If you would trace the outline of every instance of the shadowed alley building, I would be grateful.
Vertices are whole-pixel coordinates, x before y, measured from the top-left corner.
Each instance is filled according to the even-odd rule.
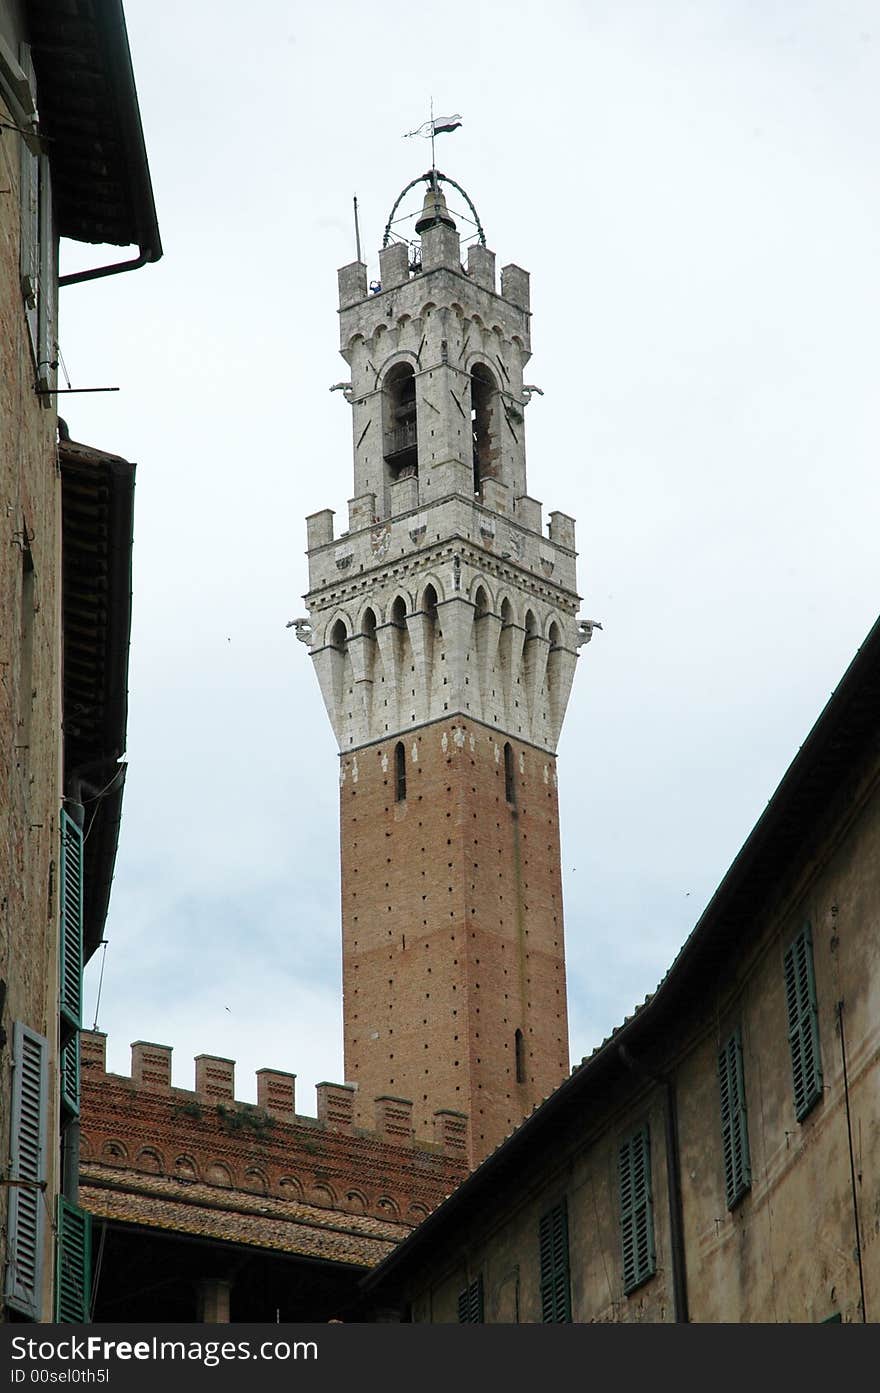
[[[880,1312],[880,620],[864,643],[659,988],[364,1283],[367,1298],[397,1304],[403,1318],[419,1322],[575,1322],[616,1321],[775,1322],[876,1321]]]
[[[0,549],[0,1061],[0,1261],[4,1321],[83,1321],[90,1311],[89,1217],[78,1202],[79,1041],[83,965],[101,940],[114,868],[123,789],[130,617],[134,464],[72,441],[57,414],[58,288],[132,269],[162,256],[121,0],[79,0],[74,4],[0,0],[0,514],[5,528]],[[136,256],[111,262],[104,252],[91,270],[58,275],[59,238],[138,249]]]

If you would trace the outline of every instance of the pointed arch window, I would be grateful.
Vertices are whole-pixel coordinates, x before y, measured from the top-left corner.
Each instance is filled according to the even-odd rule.
[[[398,803],[406,800],[407,793],[406,786],[406,756],[404,742],[398,742],[395,748],[395,796]]]
[[[383,384],[384,412],[384,440],[383,453],[392,481],[418,473],[417,416],[415,371],[411,363],[403,362],[390,367]]]
[[[498,389],[493,375],[487,367],[478,362],[471,371],[471,415],[473,450],[473,488],[476,495],[480,495],[484,479],[497,477],[499,472],[500,449],[498,435]]]

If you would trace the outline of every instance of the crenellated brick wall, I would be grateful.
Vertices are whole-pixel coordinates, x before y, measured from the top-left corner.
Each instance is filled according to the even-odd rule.
[[[112,1172],[146,1175],[262,1195],[415,1226],[466,1176],[467,1117],[449,1110],[435,1114],[435,1142],[414,1141],[411,1101],[387,1096],[375,1100],[375,1130],[354,1126],[354,1085],[317,1084],[317,1117],[303,1116],[295,1111],[295,1075],[270,1069],[257,1072],[257,1105],[235,1099],[234,1061],[204,1054],[195,1058],[195,1089],[179,1089],[171,1084],[171,1047],[141,1041],[133,1042],[130,1077],[106,1072],[106,1034],[89,1030],[81,1034],[82,1095],[81,1114],[81,1162],[93,1180],[96,1167],[107,1168],[101,1183],[112,1181]]]

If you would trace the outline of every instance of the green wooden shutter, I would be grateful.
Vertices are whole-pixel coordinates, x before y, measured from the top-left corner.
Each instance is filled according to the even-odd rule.
[[[59,1195],[57,1217],[55,1318],[58,1323],[84,1324],[90,1319],[91,1264],[91,1216]]]
[[[484,1298],[482,1273],[477,1278],[461,1291],[458,1298],[458,1323],[484,1323]]]
[[[61,1051],[61,1099],[63,1107],[69,1115],[78,1116],[80,1109],[80,1038],[78,1033],[71,1037]]]
[[[61,816],[60,894],[60,1009],[63,1037],[68,1037],[81,1026],[83,954],[83,834],[78,825],[62,809]]]
[[[620,1216],[624,1291],[628,1294],[655,1273],[656,1267],[653,1226],[649,1130],[645,1125],[621,1144],[618,1159]]]
[[[808,922],[787,949],[784,959],[785,986],[789,1036],[792,1064],[794,1101],[797,1120],[803,1119],[822,1095],[822,1075],[818,1025],[818,1015],[813,960],[811,927]]]
[[[539,1228],[540,1284],[542,1315],[542,1323],[571,1323],[569,1248],[567,1212],[567,1202],[563,1200],[541,1217]]]
[[[11,1158],[8,1219],[7,1264],[4,1289],[6,1305],[35,1321],[41,1318],[42,1263],[47,1169],[46,1117],[48,1093],[48,1041],[20,1022],[14,1022],[13,1033],[10,1154]]]
[[[718,1054],[718,1066],[721,1101],[721,1130],[727,1204],[731,1209],[750,1188],[751,1179],[742,1054],[741,1030],[738,1025]]]

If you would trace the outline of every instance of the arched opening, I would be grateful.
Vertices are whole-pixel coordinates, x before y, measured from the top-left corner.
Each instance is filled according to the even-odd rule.
[[[347,632],[344,620],[338,619],[334,624],[331,630],[330,639],[331,645],[341,651],[344,651],[347,640]]]
[[[486,591],[482,585],[477,588],[474,598],[475,614],[475,620],[483,619],[488,612],[488,599]]]
[[[473,368],[471,374],[471,416],[473,451],[473,486],[475,495],[481,495],[483,479],[498,477],[500,449],[498,434],[497,407],[498,394],[496,382],[490,370],[479,362]]]
[[[525,1044],[522,1029],[516,1028],[514,1039],[515,1055],[515,1075],[517,1084],[522,1084],[526,1082],[525,1058]]]
[[[383,452],[391,482],[416,475],[418,471],[417,418],[415,372],[412,364],[405,362],[394,365],[388,372],[383,382]]]
[[[395,748],[395,797],[397,802],[406,801],[406,761],[405,748],[403,742],[398,742]]]
[[[512,805],[516,805],[516,789],[513,752],[510,743],[505,742],[503,754],[504,762],[505,792],[506,801]]]
[[[548,633],[549,647],[546,676],[546,695],[551,719],[555,722],[559,717],[559,706],[561,683],[561,673],[560,662],[562,654],[561,649],[561,638],[558,624],[554,620],[550,626]]]

